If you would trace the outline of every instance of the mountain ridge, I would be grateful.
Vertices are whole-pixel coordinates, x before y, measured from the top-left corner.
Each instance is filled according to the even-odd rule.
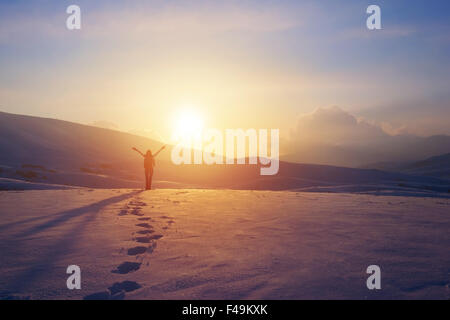
[[[155,149],[161,146],[160,142],[128,133],[55,119],[17,115],[0,112],[0,178],[17,179],[37,183],[45,183],[96,188],[140,188],[143,182],[143,166],[141,156],[131,150],[132,145],[142,149]],[[369,190],[375,192],[382,190],[398,191],[419,190],[428,194],[448,192],[450,182],[444,179],[369,169],[363,169],[315,164],[303,164],[281,161],[279,173],[274,176],[260,176],[260,165],[186,165],[175,165],[170,160],[170,146],[158,158],[154,176],[155,186],[169,188],[192,187],[267,190],[285,190],[312,189],[322,192],[341,192],[338,190]]]

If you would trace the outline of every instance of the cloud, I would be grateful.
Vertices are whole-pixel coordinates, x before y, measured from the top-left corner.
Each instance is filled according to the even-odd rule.
[[[167,141],[159,135],[157,133],[155,130],[137,129],[131,129],[133,130],[129,130],[128,133],[148,138],[153,140],[158,141],[165,143]]]
[[[119,130],[119,126],[116,124],[112,122],[106,121],[95,121],[89,124],[89,125],[106,129],[117,130]]]
[[[326,108],[324,107],[317,109],[311,113],[300,116],[296,126],[291,132],[291,140],[308,144],[314,144],[339,146],[352,146],[361,145],[378,142],[389,135],[379,126],[362,119],[357,119],[356,117],[336,106]]]
[[[388,122],[383,122],[380,124],[383,131],[384,131],[391,135],[400,135],[411,134],[410,130],[409,129],[406,125],[402,125],[399,127],[397,127],[392,124]]]
[[[356,117],[338,107],[330,107],[328,108],[319,108],[311,113],[303,115],[298,119],[297,126],[291,130],[290,138],[282,144],[284,160],[299,162],[349,166],[358,166],[382,162],[408,162],[425,159],[432,156],[448,153],[450,146],[450,136],[442,136],[420,137],[409,133],[406,126],[394,126],[385,122],[380,124]]]
[[[339,40],[353,40],[364,39],[383,38],[387,39],[394,38],[401,38],[411,36],[417,34],[417,30],[411,26],[402,26],[388,26],[384,27],[380,30],[373,31],[366,28],[356,28],[344,29],[341,33],[340,31]]]
[[[97,8],[87,5],[81,5],[82,30],[76,32],[80,37],[90,39],[138,39],[142,40],[151,35],[193,36],[210,35],[227,32],[267,32],[285,30],[300,26],[304,20],[299,15],[281,6],[262,4],[256,8],[231,1],[229,2],[209,4],[205,3],[197,3],[193,5],[165,4],[159,6],[150,4],[144,5],[129,4],[123,7],[111,6],[101,6]],[[37,36],[52,39],[62,39],[68,35],[70,31],[66,30],[65,21],[68,15],[62,11],[63,7],[58,5],[38,14],[27,11],[23,12],[18,8],[8,8],[11,14],[0,19],[0,42],[6,43],[20,41],[21,39],[32,40]]]

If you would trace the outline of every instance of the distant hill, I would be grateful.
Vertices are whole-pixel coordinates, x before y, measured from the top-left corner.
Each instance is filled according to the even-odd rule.
[[[450,153],[432,157],[431,157],[424,160],[398,163],[392,162],[377,163],[366,166],[363,168],[370,168],[394,172],[398,172],[416,175],[435,177],[439,178],[450,179]]]
[[[417,136],[412,134],[403,134],[391,135],[384,131],[381,126],[368,122],[353,115],[338,107],[329,108],[318,108],[314,112],[301,116],[298,120],[297,126],[291,130],[289,139],[282,141],[282,151],[287,152],[283,156],[283,160],[291,162],[308,163],[354,167],[359,167],[374,163],[408,163],[450,152],[450,135],[437,135],[426,137]]]
[[[397,163],[395,162],[386,162],[376,163],[362,167],[365,169],[371,168],[372,169],[376,169],[394,172],[398,172],[416,175],[426,176],[446,179],[450,179],[450,153],[437,156],[428,158],[424,160]]]
[[[431,176],[443,178],[450,178],[450,153],[442,155],[433,157],[404,166],[401,171],[407,173],[421,175]]]
[[[142,149],[161,147],[161,143],[150,139],[118,131],[53,119],[11,114],[0,112],[0,163],[8,165],[43,163],[51,167],[68,169],[71,165],[75,167],[93,162],[97,163],[118,164],[132,163],[138,160],[137,154],[131,150],[132,145]],[[162,156],[168,159],[167,154]]]
[[[400,135],[398,136],[387,136],[377,143],[370,143],[356,146],[342,145],[338,146],[334,145],[310,144],[300,144],[294,148],[292,146],[293,153],[284,155],[283,160],[291,162],[312,163],[343,166],[358,167],[368,167],[372,168],[381,164],[394,164],[415,162],[425,158],[438,156],[447,152],[450,150],[450,136],[442,135],[426,137]]]
[[[161,142],[122,132],[58,120],[4,113],[0,113],[0,177],[14,180],[4,180],[3,189],[13,188],[19,189],[24,185],[13,181],[28,181],[41,187],[48,184],[102,188],[134,188],[141,187],[143,183],[143,167],[142,158],[130,149],[133,145],[144,150],[149,148],[155,150],[161,146]],[[171,146],[158,156],[155,174],[155,187],[178,188],[194,187],[269,190],[295,190],[329,192],[380,192],[409,193],[431,195],[438,193],[449,194],[450,182],[444,179],[369,169],[360,169],[321,165],[280,162],[280,170],[276,176],[260,176],[259,165],[174,165],[170,160]],[[412,169],[411,173],[421,173]],[[27,188],[31,188],[32,184],[26,184]]]

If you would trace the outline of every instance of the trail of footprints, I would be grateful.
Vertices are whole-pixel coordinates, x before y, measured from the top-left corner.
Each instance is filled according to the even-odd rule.
[[[150,217],[144,217],[144,213],[142,213],[142,208],[148,205],[139,198],[135,198],[129,202],[118,214],[118,216],[133,215],[137,217],[136,227],[138,227],[137,231],[133,232],[133,241],[137,242],[139,245],[126,250],[127,256],[133,257],[140,262],[130,261],[125,261],[110,272],[117,274],[126,274],[138,271],[142,265],[145,254],[151,254],[156,248],[157,244],[157,240],[163,237],[163,235],[155,233],[153,226],[149,223],[156,220]],[[126,280],[127,281],[117,282],[110,287],[103,291],[91,294],[84,297],[85,300],[120,300],[124,299],[126,293],[142,288],[138,282]],[[158,218],[165,220],[166,224],[161,228],[165,230],[169,228],[174,222],[173,218],[166,216],[161,216]]]

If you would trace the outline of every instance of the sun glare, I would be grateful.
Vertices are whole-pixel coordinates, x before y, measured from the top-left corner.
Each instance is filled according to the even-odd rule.
[[[193,110],[183,110],[176,114],[174,122],[173,139],[189,139],[194,138],[199,135],[202,131],[204,127],[204,120],[202,116],[197,112]]]

